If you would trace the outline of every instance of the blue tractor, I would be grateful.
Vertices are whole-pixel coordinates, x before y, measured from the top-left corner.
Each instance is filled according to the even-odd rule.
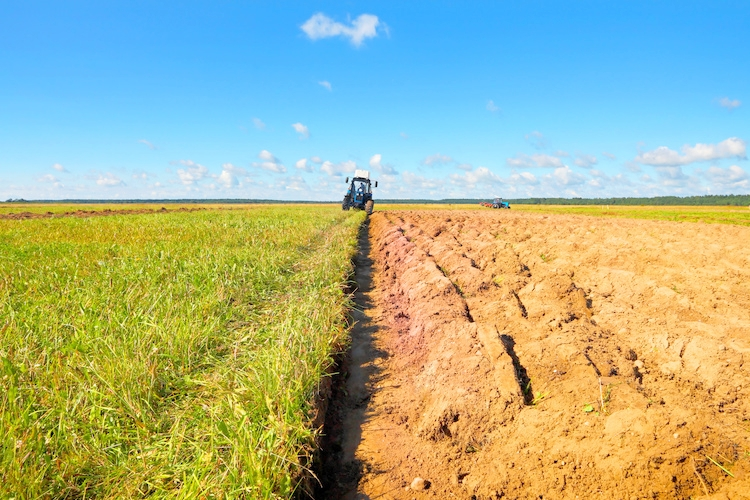
[[[509,203],[504,201],[501,198],[497,197],[499,198],[495,198],[492,204],[492,208],[497,209],[510,209],[510,207]]]
[[[348,176],[345,182],[350,185],[342,203],[342,209],[345,210],[352,208],[363,210],[369,215],[373,213],[374,203],[372,196],[372,186],[369,177],[369,171],[363,170],[356,170],[350,183]],[[376,180],[374,187],[379,186]]]

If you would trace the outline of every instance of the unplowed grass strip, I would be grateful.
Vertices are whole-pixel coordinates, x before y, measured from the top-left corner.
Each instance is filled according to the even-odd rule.
[[[345,312],[350,300],[344,291],[363,214],[327,207],[274,207],[249,210],[213,211],[83,218],[0,220],[0,464],[0,498],[289,498],[297,487],[314,444],[313,403],[320,381],[331,367],[333,355],[346,343]]]

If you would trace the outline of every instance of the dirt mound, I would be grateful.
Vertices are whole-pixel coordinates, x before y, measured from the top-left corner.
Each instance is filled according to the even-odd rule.
[[[17,213],[0,214],[0,219],[22,220],[31,219],[74,217],[84,218],[85,217],[94,217],[118,215],[127,215],[175,212],[191,212],[201,210],[205,210],[205,208],[174,208],[169,210],[162,206],[160,209],[118,209],[114,210],[110,209],[96,210],[80,210],[56,213],[48,211],[44,213],[32,212],[28,211]]]
[[[573,498],[596,494],[598,498],[692,498],[716,493],[715,498],[749,498],[750,484],[750,363],[750,253],[744,242],[750,241],[750,229],[742,227],[629,220],[604,220],[578,216],[550,216],[503,212],[415,211],[377,213],[370,218],[372,289],[367,296],[371,311],[365,319],[376,359],[377,376],[370,370],[356,431],[348,430],[341,447],[351,449],[342,466],[359,470],[357,487],[335,494],[344,498],[420,498]]]

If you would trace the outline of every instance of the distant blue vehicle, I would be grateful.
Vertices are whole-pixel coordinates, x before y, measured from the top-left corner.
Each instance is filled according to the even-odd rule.
[[[510,209],[510,207],[509,203],[502,200],[502,198],[495,198],[492,204],[492,208],[499,209],[497,208]]]

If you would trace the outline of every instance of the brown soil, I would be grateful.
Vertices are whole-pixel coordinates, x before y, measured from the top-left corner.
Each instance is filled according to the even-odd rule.
[[[0,214],[0,219],[24,220],[29,219],[54,218],[73,217],[93,217],[102,216],[125,215],[176,212],[189,212],[201,210],[205,210],[205,208],[178,208],[169,210],[162,206],[160,209],[129,209],[113,210],[109,209],[99,210],[81,210],[57,213],[50,212],[42,213],[23,212],[17,213]]]
[[[750,498],[750,254],[750,228],[730,226],[488,211],[412,211],[375,213],[370,219],[369,244],[360,255],[358,305],[351,355],[344,367],[348,376],[333,406],[339,418],[329,419],[329,461],[325,467],[326,498],[699,498],[733,499]],[[731,478],[712,459],[730,471]]]

